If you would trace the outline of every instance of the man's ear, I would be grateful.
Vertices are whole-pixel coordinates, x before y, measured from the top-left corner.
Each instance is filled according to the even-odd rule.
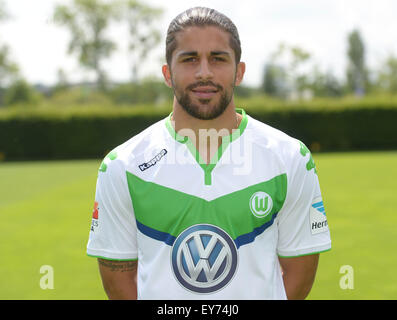
[[[169,68],[168,64],[166,64],[162,66],[162,71],[165,82],[168,87],[172,88],[172,84],[171,75],[170,66]]]
[[[238,86],[242,82],[245,72],[245,70],[246,66],[244,62],[239,62],[237,66],[236,74],[235,85]]]

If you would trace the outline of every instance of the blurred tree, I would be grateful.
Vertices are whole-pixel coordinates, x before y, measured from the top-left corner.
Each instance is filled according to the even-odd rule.
[[[296,95],[300,97],[304,91],[310,88],[309,77],[305,72],[302,72],[302,67],[310,60],[311,56],[307,51],[297,46],[289,46],[281,42],[275,52],[271,54],[269,66],[265,71],[263,85],[263,87],[268,86],[267,91],[277,90],[274,88],[279,85],[279,89],[283,94],[281,95]],[[273,67],[277,65],[278,67]]]
[[[61,68],[59,68],[57,72],[57,82],[55,86],[54,86],[52,90],[52,94],[54,94],[60,91],[63,91],[69,88],[69,84],[66,72]]]
[[[20,78],[13,83],[6,89],[4,97],[4,103],[7,105],[13,105],[20,104],[32,106],[38,104],[42,98],[40,93],[38,92],[28,84],[26,80]]]
[[[0,46],[0,85],[3,86],[8,86],[11,82],[15,81],[19,74],[19,68],[17,64],[10,59],[10,50],[8,46],[4,44]]]
[[[283,67],[277,65],[272,62],[270,62],[265,65],[263,78],[262,89],[264,93],[268,95],[273,97],[286,98],[287,91],[286,84],[286,73]]]
[[[96,80],[98,88],[102,90],[106,88],[107,80],[106,74],[102,67],[102,61],[110,56],[116,47],[115,42],[109,39],[106,35],[107,29],[111,20],[118,17],[118,10],[115,2],[106,2],[102,0],[73,0],[70,6],[62,5],[57,5],[54,12],[54,19],[56,23],[67,28],[71,34],[71,39],[68,49],[68,54],[77,53],[80,64],[89,70],[93,70],[96,74]]]
[[[151,50],[159,44],[161,37],[160,31],[157,29],[158,21],[163,12],[163,10],[159,8],[155,8],[137,0],[125,0],[120,2],[122,14],[128,25],[129,35],[129,43],[128,47],[131,60],[131,77],[133,82],[136,82],[139,76],[140,67],[142,66],[144,61],[147,57],[150,50]]]
[[[52,96],[48,101],[49,105],[64,108],[72,106],[108,106],[113,104],[107,93],[96,90],[90,89],[89,87],[79,86],[69,86],[61,90],[54,91]]]
[[[397,58],[393,54],[389,54],[389,55],[385,60],[382,65],[378,73],[377,78],[377,86],[381,92],[382,91],[390,93],[395,94],[397,93]]]
[[[144,79],[138,83],[138,82],[120,84],[115,86],[109,90],[108,94],[112,101],[116,104],[153,104],[151,105],[161,104],[165,102],[172,103],[173,93],[167,86],[165,86],[162,80],[147,78],[149,79]]]
[[[313,92],[313,95],[317,97],[339,97],[343,95],[343,86],[333,74],[331,71],[325,73],[321,72],[318,66],[314,66],[314,67],[311,73],[312,75],[311,85],[310,87]]]
[[[241,85],[235,86],[234,90],[234,94],[238,97],[244,98],[248,98],[253,96],[258,95],[262,92],[261,91],[260,89],[245,85],[239,84]]]
[[[301,96],[304,91],[310,87],[309,82],[309,76],[304,73],[298,71],[299,67],[305,64],[309,60],[311,56],[308,52],[301,48],[296,46],[294,47],[290,47],[290,51],[292,56],[292,60],[289,69],[296,92],[297,90],[298,97]]]
[[[263,85],[262,83],[263,90],[266,94],[271,96],[275,96],[277,92],[277,83],[276,68],[273,64],[269,63],[265,64],[263,80]]]
[[[348,58],[348,65],[346,73],[347,75],[347,83],[348,89],[352,92],[357,96],[361,96],[365,94],[369,89],[368,71],[365,64],[365,46],[363,40],[359,31],[354,29],[348,36],[348,48],[347,52]]]
[[[19,71],[18,65],[10,59],[10,51],[9,47],[5,44],[0,44],[0,86],[7,86],[11,83],[17,79]],[[4,1],[0,0],[0,23],[10,18],[5,5]]]

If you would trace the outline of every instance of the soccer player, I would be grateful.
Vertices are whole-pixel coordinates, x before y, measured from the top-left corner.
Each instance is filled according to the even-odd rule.
[[[166,40],[166,64],[161,68],[166,84],[174,90],[173,110],[168,116],[114,149],[104,160],[99,168],[93,218],[86,254],[97,258],[104,288],[110,299],[304,299],[310,291],[314,280],[320,253],[332,247],[316,169],[310,152],[302,142],[249,116],[244,110],[235,106],[232,90],[244,80],[245,64],[240,61],[241,51],[239,36],[235,26],[229,18],[213,9],[198,7],[182,12],[170,24]]]

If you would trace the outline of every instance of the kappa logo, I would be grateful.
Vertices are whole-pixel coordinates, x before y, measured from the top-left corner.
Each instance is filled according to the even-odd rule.
[[[188,228],[181,233],[176,239],[172,249],[171,260],[172,269],[176,279],[185,289],[198,293],[205,294],[212,293],[222,289],[231,281],[236,271],[238,262],[238,256],[237,249],[233,240],[226,232],[217,226],[206,224],[199,224]]]
[[[271,197],[267,193],[260,191],[255,193],[250,197],[249,204],[251,211],[254,215],[255,216],[259,218],[263,218],[267,216],[271,211],[273,207],[273,202]]]
[[[142,171],[144,171],[149,168],[153,166],[159,161],[167,154],[167,150],[166,149],[162,149],[159,154],[158,154],[152,159],[150,161],[139,165],[139,169]]]

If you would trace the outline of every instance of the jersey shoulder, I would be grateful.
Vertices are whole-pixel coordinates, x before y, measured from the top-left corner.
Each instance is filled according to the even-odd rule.
[[[317,175],[317,170],[312,156],[310,151],[304,143],[298,139],[291,136],[280,130],[270,126],[251,117],[250,116],[250,121],[252,133],[251,136],[253,140],[253,143],[259,145],[264,150],[269,151],[279,158],[280,162],[284,163],[287,169],[288,167],[291,172],[298,172],[302,170],[305,172],[311,172],[314,168],[313,172]]]
[[[304,145],[301,141],[276,128],[262,122],[254,118],[249,116],[248,125],[246,129],[250,139],[252,143],[262,148],[263,150],[271,152],[281,158],[285,161],[292,160],[302,153],[300,152],[303,144]]]
[[[127,167],[148,150],[152,149],[154,144],[155,145],[161,144],[165,138],[166,129],[165,124],[165,119],[158,121],[123,143],[116,147],[106,155],[101,164],[99,170],[101,172],[106,172],[110,166],[114,166],[121,167],[119,166]]]

